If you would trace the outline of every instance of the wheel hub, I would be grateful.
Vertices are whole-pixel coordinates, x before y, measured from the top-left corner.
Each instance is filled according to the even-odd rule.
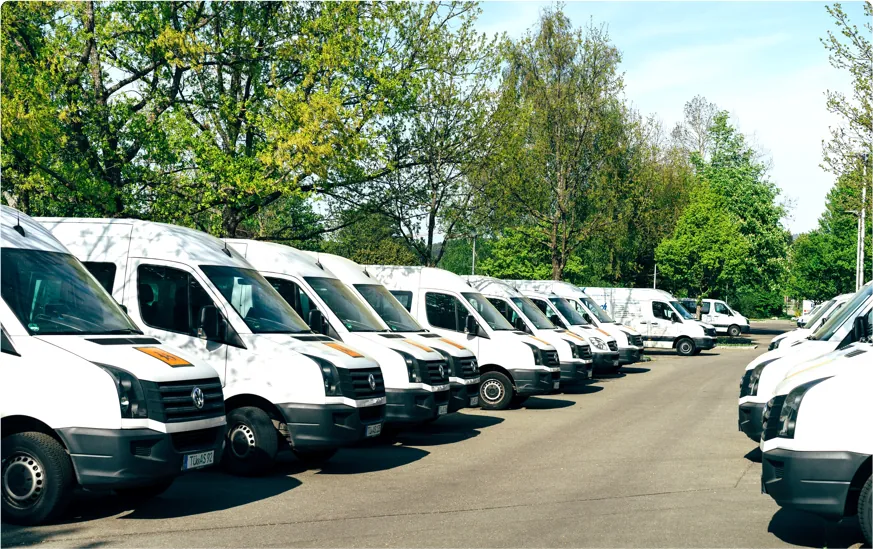
[[[483,397],[490,402],[498,402],[503,396],[505,391],[501,383],[494,380],[488,380],[483,384],[482,389]]]
[[[36,503],[43,491],[45,483],[45,473],[40,463],[32,456],[22,453],[18,453],[9,457],[4,465],[2,482],[4,495],[12,502],[19,506],[31,506]]]
[[[242,424],[235,425],[229,434],[229,438],[231,450],[236,457],[243,459],[247,457],[256,446],[256,442],[253,430],[248,425]]]

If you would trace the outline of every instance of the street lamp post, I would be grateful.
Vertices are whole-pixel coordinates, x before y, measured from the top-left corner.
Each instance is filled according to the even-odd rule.
[[[472,239],[472,258],[471,275],[475,275],[476,250],[476,241],[477,233],[475,229],[470,232]]]

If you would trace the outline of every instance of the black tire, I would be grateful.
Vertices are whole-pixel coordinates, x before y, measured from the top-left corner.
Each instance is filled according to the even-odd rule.
[[[741,334],[741,330],[739,326],[735,325],[731,325],[728,329],[728,335],[731,337],[735,338],[740,336]]]
[[[60,516],[65,510],[70,502],[75,484],[75,477],[71,461],[63,447],[57,440],[46,434],[38,432],[22,432],[2,438],[2,515],[5,522],[22,525],[34,525],[50,521]]]
[[[702,353],[702,349],[698,348],[695,348],[692,354],[694,356],[696,356]]]
[[[229,473],[244,476],[256,476],[268,473],[274,463],[278,448],[278,431],[265,411],[256,407],[241,407],[227,413],[228,434],[222,464]]]
[[[868,546],[873,545],[873,515],[873,476],[868,477],[860,493],[858,505],[858,516],[861,529]]]
[[[144,502],[160,495],[168,489],[172,485],[175,478],[169,478],[155,481],[148,485],[130,488],[116,489],[115,491],[118,496],[135,503]]]
[[[677,341],[675,346],[677,353],[681,356],[690,356],[694,353],[695,349],[695,345],[691,339],[686,337],[682,337]]]
[[[515,393],[512,383],[507,376],[499,372],[490,372],[481,375],[480,394],[480,404],[483,409],[492,410],[504,410],[510,407]]]
[[[337,449],[312,450],[293,450],[294,455],[308,467],[306,468],[321,468],[329,462],[332,457],[336,454]]]

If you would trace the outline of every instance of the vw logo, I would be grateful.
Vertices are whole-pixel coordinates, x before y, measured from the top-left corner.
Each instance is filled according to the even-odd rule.
[[[375,391],[376,387],[376,380],[373,374],[370,374],[368,378],[369,385],[371,389]]]
[[[444,378],[445,376],[445,372],[444,368],[442,364],[440,364],[439,367],[439,374],[441,378]]]
[[[195,387],[192,391],[190,396],[194,405],[197,409],[202,409],[204,405],[205,401],[205,396],[203,392],[199,387]]]

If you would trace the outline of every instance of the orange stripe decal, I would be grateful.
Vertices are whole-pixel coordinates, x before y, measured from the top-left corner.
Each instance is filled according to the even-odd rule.
[[[408,344],[418,348],[425,351],[426,352],[433,352],[435,351],[431,348],[413,341],[408,339],[405,339],[401,341],[403,341]]]
[[[323,344],[335,350],[343,353],[351,357],[356,358],[361,358],[365,356],[339,343],[333,342]]]
[[[191,363],[173,354],[156,347],[135,347],[135,349],[155,358],[172,367],[178,367],[193,366]]]
[[[575,338],[581,341],[585,342],[587,340],[581,336],[572,332],[568,331],[566,331],[565,334]]]
[[[459,344],[446,338],[440,338],[439,341],[455,347],[461,350],[465,350],[465,351],[469,350],[466,347]]]
[[[533,336],[528,336],[532,339],[541,343],[545,345],[550,345],[548,342]]]

